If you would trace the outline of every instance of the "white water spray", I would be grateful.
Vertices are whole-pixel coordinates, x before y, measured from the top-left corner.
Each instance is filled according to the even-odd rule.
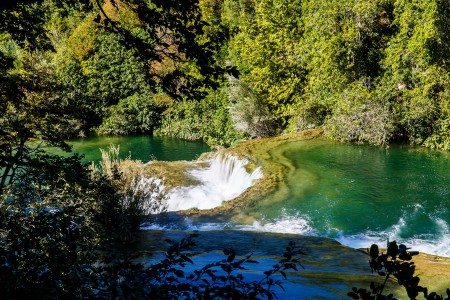
[[[409,214],[405,212],[400,218],[398,222],[390,227],[380,231],[368,231],[353,235],[347,236],[341,235],[336,239],[343,244],[355,248],[365,248],[374,243],[383,248],[387,247],[386,241],[396,241],[410,247],[415,251],[447,257],[450,257],[450,237],[449,224],[444,220],[432,214],[428,214],[429,220],[437,227],[437,231],[434,233],[417,234],[413,236],[406,237],[402,236],[403,230],[410,226],[413,221],[409,216],[413,215],[423,208],[421,205],[417,204],[413,213]]]
[[[213,208],[221,205],[223,201],[227,201],[237,197],[253,184],[254,180],[261,178],[262,174],[260,166],[249,174],[245,168],[249,161],[245,159],[239,159],[236,157],[228,155],[218,155],[208,163],[210,163],[209,167],[200,169],[196,169],[188,172],[188,174],[201,183],[197,185],[185,187],[177,187],[168,192],[167,211],[175,211],[184,210],[192,208],[205,209]]]

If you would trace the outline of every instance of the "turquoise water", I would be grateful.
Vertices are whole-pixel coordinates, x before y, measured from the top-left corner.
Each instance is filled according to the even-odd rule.
[[[142,135],[140,136],[125,136],[121,137],[115,136],[95,136],[71,140],[69,143],[72,147],[73,152],[85,155],[85,160],[90,161],[99,161],[101,158],[101,148],[106,150],[110,144],[120,145],[120,149],[121,157],[123,158],[131,154],[131,158],[141,160],[145,162],[155,159],[163,161],[190,160],[196,159],[201,153],[210,151],[210,147],[201,142],[189,141],[171,138],[161,137],[155,137]],[[62,151],[51,151],[62,155]]]
[[[278,252],[275,246],[282,248],[285,243],[279,237],[267,236],[275,232],[334,238],[345,245],[358,248],[368,248],[373,242],[385,247],[388,239],[403,243],[417,251],[450,257],[450,153],[396,145],[386,149],[368,146],[339,144],[323,139],[287,143],[274,150],[271,157],[288,166],[285,186],[281,185],[280,191],[265,197],[250,207],[243,208],[238,217],[219,216],[221,218],[201,217],[188,219],[173,212],[159,217],[152,223],[147,224],[147,229],[161,229],[165,231],[148,231],[148,238],[155,246],[146,245],[145,249],[156,249],[168,236],[181,233],[171,230],[202,231],[199,238],[202,255],[196,257],[195,263],[200,265],[221,259],[216,250],[231,246],[246,251],[265,249],[256,253],[264,269],[274,264],[269,258]],[[280,299],[318,298],[329,299],[344,299],[353,285],[367,288],[372,281],[379,282],[380,277],[368,277],[370,273],[366,255],[348,249],[351,254],[346,259],[338,250],[327,244],[323,246],[327,253],[321,251],[318,247],[305,245],[305,251],[309,256],[304,258],[306,269],[294,274],[289,274],[285,292],[279,290]],[[265,235],[252,235],[246,232],[241,235],[232,230],[273,232]],[[391,286],[388,290],[402,299],[407,297]],[[298,235],[293,236],[287,235],[284,239],[305,238]],[[155,242],[155,234],[161,237]],[[258,272],[246,271],[252,275]]]
[[[420,250],[450,257],[450,210],[450,153],[395,145],[386,150],[375,147],[339,144],[324,140],[293,142],[285,146],[283,153],[296,169],[287,178],[288,193],[284,199],[275,201],[264,199],[259,206],[248,211],[258,220],[259,227],[282,232],[294,232],[335,238],[345,244],[356,247],[367,247],[374,242],[384,244],[387,239],[400,241]]]
[[[224,228],[291,233],[331,237],[347,245],[355,247],[366,247],[375,242],[383,245],[387,239],[403,242],[418,250],[450,257],[450,153],[410,147],[394,145],[387,149],[368,146],[339,144],[323,139],[288,143],[277,149],[292,165],[292,170],[287,176],[286,182],[287,186],[282,198],[268,196],[260,200],[257,205],[245,209],[243,213],[250,216],[253,223],[240,224],[230,219],[225,223],[209,219],[207,223],[190,222],[173,227],[176,222],[170,221],[171,229],[219,229]],[[202,143],[167,138],[143,136],[129,137],[91,137],[70,141],[74,151],[85,155],[86,160],[98,161],[100,157],[100,147],[105,149],[111,144],[119,144],[123,158],[131,153],[131,157],[145,162],[154,159],[170,161],[179,160],[193,160],[202,153],[211,150],[208,146]],[[170,225],[166,223],[156,227],[166,227]]]
[[[284,160],[280,163],[291,165],[286,175],[286,185],[280,187],[280,192],[265,197],[250,207],[243,209],[237,218],[233,217],[200,221],[171,220],[148,227],[155,228],[199,230],[209,230],[232,229],[301,234],[334,238],[344,244],[353,247],[369,247],[373,242],[385,247],[388,239],[404,243],[418,251],[450,257],[450,153],[406,146],[393,145],[389,149],[360,145],[351,145],[335,143],[324,139],[311,140],[287,143],[274,150],[273,159]]]

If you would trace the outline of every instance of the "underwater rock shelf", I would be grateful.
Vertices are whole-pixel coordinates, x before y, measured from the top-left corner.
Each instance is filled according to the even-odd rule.
[[[344,246],[332,239],[288,234],[266,233],[226,230],[201,232],[195,240],[197,244],[194,250],[200,253],[193,258],[194,264],[189,266],[187,271],[199,269],[208,263],[226,258],[222,253],[223,248],[233,247],[241,257],[253,252],[253,258],[260,264],[248,264],[244,274],[252,279],[256,278],[276,263],[290,241],[294,241],[298,247],[308,255],[301,257],[301,264],[305,267],[297,272],[287,272],[287,279],[283,284],[286,291],[276,290],[280,299],[316,298],[335,299],[345,299],[353,286],[369,289],[371,281],[382,283],[384,277],[371,273],[368,261],[368,256],[355,249]],[[413,259],[417,266],[416,274],[420,276],[422,285],[428,287],[430,291],[435,291],[444,295],[446,285],[450,284],[447,274],[450,274],[450,259],[420,254]],[[143,240],[141,248],[152,252],[151,256],[142,256],[139,261],[148,264],[152,264],[162,258],[165,250],[169,245],[166,240],[180,240],[189,233],[182,231],[165,231],[151,230],[143,232]],[[399,300],[406,297],[404,290],[393,281],[389,281],[385,292],[394,294]]]

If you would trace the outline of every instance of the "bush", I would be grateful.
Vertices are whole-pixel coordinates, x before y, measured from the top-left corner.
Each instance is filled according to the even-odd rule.
[[[443,150],[450,151],[450,118],[446,118],[448,119],[440,119],[436,121],[434,130],[432,134],[425,140],[424,145],[431,148],[435,149],[439,149]]]
[[[85,288],[85,282],[88,275],[87,266],[92,263],[91,251],[98,238],[89,208],[93,202],[92,198],[85,194],[78,186],[68,185],[54,189],[50,186],[35,186],[12,188],[1,195],[0,200],[0,292],[3,299],[28,299],[32,297],[40,299],[55,298],[70,298],[74,295],[85,295],[89,293]]]
[[[98,134],[103,135],[124,135],[144,133],[152,133],[155,127],[157,127],[160,121],[160,115],[163,107],[156,105],[150,95],[135,94],[124,99],[120,100],[118,104],[107,108],[107,116],[103,121],[97,131]]]
[[[411,261],[413,256],[419,253],[416,251],[407,251],[409,248],[402,244],[398,245],[396,241],[390,242],[388,240],[386,253],[380,252],[378,247],[375,243],[365,252],[370,258],[369,262],[372,272],[377,272],[380,276],[384,277],[383,283],[378,283],[372,282],[370,286],[370,291],[362,288],[353,287],[351,292],[348,293],[348,296],[354,299],[373,300],[379,300],[386,299],[395,300],[394,294],[383,295],[383,293],[386,283],[389,278],[394,278],[399,285],[403,286],[406,290],[407,294],[410,299],[416,299],[421,292],[426,300],[441,300],[450,299],[450,289],[447,289],[447,298],[438,295],[434,292],[429,293],[428,289],[419,285],[420,280],[419,276],[415,276],[415,264]]]
[[[236,141],[244,138],[245,133],[239,131],[234,128],[228,111],[226,95],[222,89],[211,93],[205,98],[199,101],[186,101],[175,103],[165,111],[161,123],[161,127],[157,130],[157,134],[191,140],[202,140],[211,146],[229,146]]]
[[[255,96],[250,87],[242,81],[236,78],[229,76],[228,98],[230,103],[230,113],[234,126],[238,131],[247,133],[253,137],[266,137],[275,135],[278,131],[276,118],[273,116],[268,107],[262,100]]]
[[[89,174],[86,166],[81,165],[78,156],[64,158],[38,153],[13,185],[2,188],[0,198],[0,292],[5,299],[27,299],[32,298],[47,299],[96,298],[94,292],[105,284],[97,271],[108,266],[119,266],[126,262],[134,251],[133,245],[137,240],[137,234],[144,214],[153,208],[146,205],[147,195],[139,187],[135,190],[137,180],[142,172],[142,163],[129,160],[118,161],[118,148],[113,148],[110,154],[104,153],[101,171],[97,168]],[[151,184],[145,188],[154,192],[160,185]],[[157,206],[165,195],[159,190]]]
[[[114,194],[117,194],[117,206],[122,211],[123,219],[130,218],[129,223],[134,225],[134,231],[138,229],[145,215],[164,212],[166,208],[167,196],[161,179],[156,178],[152,178],[144,174],[144,164],[138,160],[133,160],[129,157],[123,160],[119,158],[120,147],[111,144],[107,152],[101,148],[102,158],[98,167],[93,162],[90,167],[91,175],[91,181],[97,184],[101,184],[105,181],[104,185],[113,187]]]
[[[327,134],[337,140],[346,142],[367,143],[378,145],[387,145],[393,137],[395,127],[394,123],[393,116],[389,109],[389,105],[377,97],[374,92],[370,92],[366,87],[359,83],[352,86],[341,94],[341,98],[337,102],[330,117],[326,120],[325,125],[327,129]]]

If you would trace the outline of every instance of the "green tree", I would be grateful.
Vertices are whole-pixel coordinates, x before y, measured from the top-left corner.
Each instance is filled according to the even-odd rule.
[[[64,141],[71,133],[77,130],[78,124],[71,114],[75,110],[59,96],[53,68],[49,63],[45,53],[38,51],[29,53],[19,48],[14,41],[9,40],[0,45],[4,66],[5,90],[3,90],[0,116],[0,131],[1,135],[0,146],[0,166],[2,170],[0,184],[1,189],[8,183],[12,183],[18,173],[24,172],[34,153],[42,144],[49,146],[56,146],[68,151],[69,147]],[[15,66],[10,63],[14,62]]]
[[[88,24],[86,31],[82,36],[88,35],[94,37],[93,44],[78,55],[70,51],[64,52],[66,48],[62,48],[58,55],[69,61],[63,63],[58,69],[58,78],[62,83],[65,97],[72,103],[76,104],[84,112],[79,118],[84,118],[89,127],[101,125],[102,119],[109,116],[109,107],[116,105],[121,101],[135,94],[143,95],[146,91],[150,97],[150,87],[147,83],[145,74],[148,70],[143,62],[135,57],[136,53],[132,50],[127,49],[122,45],[123,41],[118,35],[109,32],[99,33],[95,31],[95,23],[90,20],[86,20],[76,29],[83,28]],[[74,37],[80,32],[76,31],[67,41],[67,46],[77,49],[79,41]],[[66,59],[64,55],[70,56]]]
[[[391,33],[390,24],[392,10],[388,1],[374,1],[370,2],[358,1],[303,1],[304,15],[304,33],[301,45],[307,65],[307,80],[302,103],[298,106],[300,127],[322,125],[328,116],[341,113],[340,104],[341,99],[347,99],[349,90],[353,87],[357,87],[361,84],[370,90],[374,89],[377,77],[380,73],[380,60],[383,56],[383,49],[388,41]],[[349,93],[356,96],[357,91]]]
[[[448,143],[448,135],[442,131],[448,118],[448,97],[449,73],[448,69],[450,40],[445,30],[449,25],[450,10],[446,1],[433,0],[431,1],[400,1],[395,3],[394,10],[394,20],[391,24],[395,30],[395,34],[386,49],[386,56],[382,63],[385,72],[383,78],[387,83],[388,88],[392,90],[393,97],[391,101],[396,103],[395,115],[398,122],[398,134],[401,138],[408,139],[411,143],[422,144],[428,137],[433,136],[429,141],[429,146],[442,147]],[[431,141],[442,140],[441,144],[437,144]]]
[[[126,47],[135,50],[141,60],[149,63],[154,72],[150,72],[148,78],[149,85],[153,88],[161,87],[172,97],[178,99],[185,97],[192,99],[198,98],[203,94],[200,88],[206,86],[218,87],[216,80],[226,69],[215,64],[215,55],[219,46],[213,40],[206,42],[201,39],[204,32],[204,27],[208,25],[202,18],[198,0],[180,1],[165,1],[155,0],[137,2],[131,1],[115,1],[113,6],[115,10],[119,11],[124,8],[132,10],[138,21],[138,26],[129,26],[114,17],[114,13],[109,12],[104,6],[109,4],[107,0],[103,6],[99,0],[97,2],[100,12],[95,19],[107,30],[119,34],[123,40]],[[163,73],[157,72],[160,64],[169,59],[178,66]],[[187,64],[195,69],[195,72],[185,72],[181,68]]]
[[[44,145],[49,146],[56,146],[66,150],[70,150],[64,140],[75,133],[81,128],[76,115],[77,107],[61,95],[61,86],[55,75],[56,67],[53,61],[53,51],[55,44],[51,38],[61,32],[49,23],[58,11],[58,15],[71,16],[81,14],[89,8],[89,1],[38,1],[10,1],[0,3],[0,13],[2,20],[0,27],[0,64],[1,74],[0,95],[1,99],[0,110],[0,168],[1,172],[0,185],[2,190],[7,183],[13,183],[16,177],[25,171],[28,166],[34,163],[39,148]]]
[[[244,138],[246,133],[236,128],[233,123],[228,108],[228,100],[224,89],[220,89],[215,91],[210,91],[206,97],[200,101],[194,100],[173,103],[163,114],[161,126],[156,133],[162,135],[171,136],[191,140],[203,140],[211,146],[229,146],[237,140]]]
[[[163,106],[156,104],[150,93],[148,94],[135,94],[119,101],[117,105],[108,106],[108,117],[104,119],[97,131],[100,134],[126,135],[140,133],[153,133],[153,130],[159,126]]]
[[[240,19],[239,24],[240,30],[230,39],[229,57],[241,73],[240,80],[250,87],[253,95],[259,106],[265,106],[270,113],[275,117],[278,127],[284,127],[288,118],[292,113],[292,104],[297,102],[301,96],[305,77],[303,55],[299,51],[299,45],[303,32],[301,1],[290,1],[279,0],[275,1],[256,1],[252,5],[240,6],[239,2],[234,2],[233,5],[240,7],[239,15]],[[237,19],[228,13],[227,18],[231,21]],[[231,1],[227,1],[227,5],[231,6]]]

